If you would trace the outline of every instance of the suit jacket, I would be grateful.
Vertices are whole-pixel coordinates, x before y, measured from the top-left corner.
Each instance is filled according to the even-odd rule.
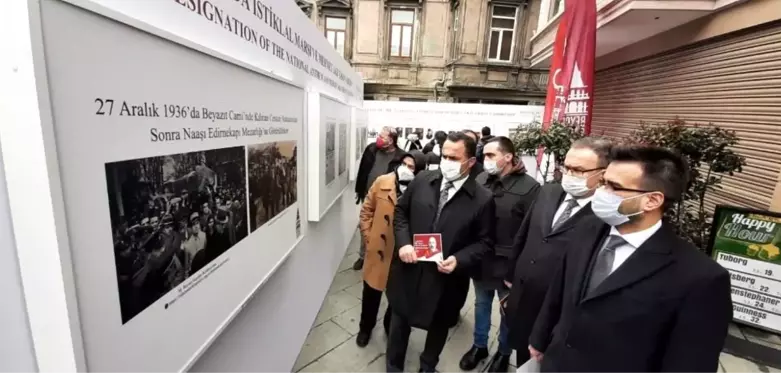
[[[416,176],[397,203],[394,216],[395,246],[387,287],[387,296],[394,311],[408,320],[411,325],[420,328],[443,327],[457,319],[468,293],[470,268],[480,264],[481,258],[493,248],[495,206],[492,193],[475,182],[474,178],[470,176],[444,207],[439,220],[435,222],[442,178],[440,171],[423,171]],[[457,269],[449,274],[439,273],[436,263],[424,262],[408,264],[401,261],[398,255],[399,248],[413,243],[413,234],[442,233],[443,257],[455,256],[457,263]]]
[[[530,333],[556,269],[560,264],[566,250],[578,244],[582,239],[575,227],[585,225],[591,227],[603,224],[593,213],[589,204],[580,209],[555,231],[552,230],[554,216],[566,195],[560,184],[547,184],[541,187],[537,198],[526,215],[515,237],[511,254],[512,263],[504,279],[513,284],[506,305],[505,313],[509,328],[509,344],[516,349],[527,349]]]
[[[542,367],[543,371],[642,372],[664,371],[671,372],[715,372],[732,315],[730,279],[728,272],[689,243],[676,236],[670,228],[664,225],[641,246],[591,293],[586,294],[587,282],[593,261],[610,230],[604,225],[596,231],[581,234],[582,240],[576,249],[568,251],[564,261],[548,291],[543,308],[535,324],[530,344],[544,353]]]

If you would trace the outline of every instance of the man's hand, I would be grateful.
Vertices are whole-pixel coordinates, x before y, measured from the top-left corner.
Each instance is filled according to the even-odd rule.
[[[531,358],[535,359],[538,362],[542,361],[543,357],[543,353],[540,352],[530,345],[529,344],[528,348]]]
[[[438,268],[439,272],[447,274],[451,273],[456,269],[457,265],[457,261],[455,257],[451,255],[446,259],[442,261],[437,263]]]
[[[415,250],[413,246],[411,245],[405,245],[399,249],[399,256],[401,260],[405,263],[415,263],[417,262],[417,258]]]
[[[355,200],[357,205],[360,204],[361,204],[362,200],[360,196],[356,193],[356,198]]]
[[[508,288],[511,289],[512,287],[512,283],[509,282],[505,280],[504,282],[503,280],[504,285]]]

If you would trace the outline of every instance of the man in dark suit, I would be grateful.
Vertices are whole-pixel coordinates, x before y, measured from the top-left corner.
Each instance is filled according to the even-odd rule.
[[[565,251],[578,243],[581,238],[575,234],[574,227],[581,225],[594,225],[600,222],[592,213],[590,204],[594,192],[607,165],[611,144],[608,140],[588,137],[576,141],[566,155],[561,172],[563,176],[561,184],[548,184],[542,187],[537,198],[517,232],[513,246],[512,255],[514,266],[511,266],[505,278],[511,290],[504,303],[505,314],[509,329],[509,344],[517,353],[517,362],[519,366],[529,359],[528,350],[528,339],[532,328],[556,269],[560,264]]]
[[[604,174],[603,186],[596,191],[592,204],[593,213],[606,223],[594,230],[579,231],[580,242],[566,256],[549,289],[541,312],[533,328],[529,349],[534,358],[541,361],[543,371],[642,372],[715,372],[732,315],[730,279],[728,272],[689,243],[678,237],[662,220],[665,209],[682,197],[686,190],[688,171],[685,161],[677,154],[662,148],[643,146],[613,148],[610,164]]]
[[[496,207],[494,252],[484,257],[482,265],[475,269],[472,274],[475,295],[474,322],[474,344],[463,356],[459,364],[462,370],[467,371],[475,369],[480,361],[488,357],[488,339],[491,326],[492,305],[496,294],[502,300],[510,290],[502,283],[508,268],[516,263],[510,260],[515,234],[536,197],[541,185],[532,177],[527,175],[524,165],[515,154],[515,147],[510,139],[503,136],[493,137],[484,143],[483,151],[485,156],[484,163],[485,171],[476,178],[477,182],[493,192]],[[512,349],[508,342],[508,330],[503,316],[500,322],[497,351],[491,360],[488,372],[507,372]]]
[[[438,171],[424,171],[418,174],[396,205],[394,223],[396,248],[392,260],[386,294],[393,312],[386,355],[388,371],[403,371],[411,327],[417,327],[428,331],[424,350],[420,357],[420,371],[434,372],[447,337],[449,324],[457,319],[469,289],[469,270],[480,263],[482,258],[493,247],[495,208],[492,193],[476,183],[470,172],[475,162],[476,143],[468,136],[458,131],[448,136],[442,150],[442,162]],[[443,260],[437,263],[427,262],[418,262],[413,244],[413,234],[441,233]]]

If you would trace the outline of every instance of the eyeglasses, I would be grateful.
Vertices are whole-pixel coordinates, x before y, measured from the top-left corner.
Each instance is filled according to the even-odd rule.
[[[599,187],[602,187],[609,191],[620,192],[622,191],[627,192],[641,193],[641,194],[657,192],[653,191],[638,189],[626,188],[616,186],[602,179],[599,182]]]
[[[570,175],[580,177],[586,176],[591,172],[600,170],[604,170],[604,167],[599,167],[591,169],[583,170],[574,169],[570,168],[565,165],[561,165],[558,170],[564,175]]]

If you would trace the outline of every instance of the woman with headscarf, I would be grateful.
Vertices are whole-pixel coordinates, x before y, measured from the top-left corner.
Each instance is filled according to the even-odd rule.
[[[377,178],[368,192],[360,213],[360,224],[361,236],[365,238],[366,251],[363,269],[363,282],[362,308],[358,334],[356,338],[356,344],[360,347],[365,347],[368,343],[377,320],[377,316],[383,292],[386,286],[394,247],[394,235],[393,222],[396,203],[416,174],[425,168],[425,161],[423,155],[418,150],[410,153],[405,153],[394,158],[389,165],[388,173]],[[383,325],[387,336],[389,328],[391,310],[389,306],[383,318]]]

